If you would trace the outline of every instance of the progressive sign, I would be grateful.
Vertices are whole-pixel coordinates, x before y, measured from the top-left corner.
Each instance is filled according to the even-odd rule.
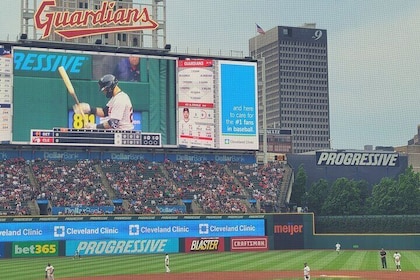
[[[339,152],[335,151],[333,152],[316,152],[316,165],[325,166],[362,166],[385,167],[395,167],[399,166],[399,154],[387,152],[388,153],[374,152],[345,152],[347,151]]]

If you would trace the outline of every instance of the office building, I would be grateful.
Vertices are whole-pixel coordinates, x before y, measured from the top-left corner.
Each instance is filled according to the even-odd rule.
[[[302,27],[293,27],[279,26],[258,34],[249,40],[250,55],[258,60],[259,98],[259,128],[263,133],[264,123],[268,129],[292,130],[292,147],[290,152],[299,153],[330,148],[330,134],[328,73],[327,30],[317,29],[315,24],[307,24]],[[265,67],[265,76],[261,72]],[[264,98],[266,106],[264,111]]]

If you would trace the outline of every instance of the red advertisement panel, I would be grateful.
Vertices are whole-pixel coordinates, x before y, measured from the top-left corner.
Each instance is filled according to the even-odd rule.
[[[268,249],[268,240],[267,236],[263,236],[265,237],[232,237],[231,240],[231,251],[267,251]]]
[[[223,252],[224,250],[224,238],[186,238],[185,241],[185,252]]]

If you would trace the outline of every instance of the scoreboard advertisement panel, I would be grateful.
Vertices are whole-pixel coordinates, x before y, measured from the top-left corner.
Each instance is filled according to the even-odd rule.
[[[178,81],[179,85],[178,100],[178,144],[187,147],[198,147],[224,149],[258,150],[259,146],[258,141],[257,71],[255,62],[214,60],[210,59],[178,60]]]
[[[214,58],[188,59],[162,53],[154,55],[132,54],[25,46],[12,46],[10,52],[5,55],[0,55],[0,144],[15,144],[87,146],[176,147],[186,148],[258,150],[257,77],[256,62],[239,60],[235,61]],[[112,74],[117,78],[119,88],[129,96],[132,106],[133,131],[93,130],[86,124],[100,124],[107,120],[89,112],[81,114],[73,109],[76,100],[89,104],[90,108],[105,108],[109,100],[99,89],[98,80],[106,74]],[[65,69],[78,98],[71,96],[58,70],[61,66]]]
[[[215,148],[215,118],[214,71],[214,65],[215,61],[210,59],[205,59],[201,60],[178,60],[178,79],[179,83],[178,104],[179,125],[178,128],[178,140],[180,145],[211,148]]]

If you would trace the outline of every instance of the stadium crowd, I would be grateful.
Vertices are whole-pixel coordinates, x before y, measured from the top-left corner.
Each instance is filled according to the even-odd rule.
[[[242,213],[259,211],[264,212],[278,212],[280,188],[284,173],[283,166],[277,162],[268,163],[267,165],[230,163],[226,164],[205,161],[200,163],[185,161],[172,162],[168,160],[162,163],[149,162],[145,160],[136,161],[92,160],[66,161],[38,160],[27,162],[22,159],[12,159],[1,162],[1,167],[4,172],[0,176],[0,212],[6,215],[31,215],[31,210],[26,204],[34,199],[48,200],[52,207],[109,206],[115,206],[114,213],[159,214],[161,207],[180,206],[186,202],[195,203],[195,211],[208,214]],[[126,203],[114,205],[112,199],[119,199]],[[185,211],[189,213],[193,212],[190,204]],[[180,208],[172,207],[177,214]],[[261,210],[256,210],[258,201]]]
[[[173,185],[171,181],[167,180],[164,175],[158,164],[152,163],[145,161],[114,161],[108,160],[101,163],[101,166],[109,182],[117,197],[121,198],[129,202],[129,210],[134,213],[139,214],[156,214],[159,212],[156,206],[157,204],[164,205],[173,205],[178,203],[179,198],[178,189]]]
[[[174,162],[166,161],[164,165],[170,175],[181,191],[183,198],[192,198],[198,203],[205,213],[242,213],[247,212],[247,206],[241,201],[247,197],[241,188],[235,183],[234,176],[228,173],[222,164],[211,162],[191,163],[193,162]]]
[[[283,162],[273,161],[275,162],[270,162],[265,165],[251,164],[245,164],[243,165],[231,162],[230,167],[236,177],[247,190],[252,197],[257,201],[260,201],[262,212],[278,212],[279,208],[279,199],[280,189],[279,187],[283,179],[284,173]]]
[[[101,206],[112,205],[107,192],[102,185],[100,174],[94,168],[94,162],[89,160],[77,161],[62,161],[36,160],[31,166],[35,178],[39,187],[38,199],[46,199],[50,201],[53,206],[92,206],[90,205]]]
[[[3,170],[0,174],[0,215],[30,215],[31,213],[30,209],[27,205],[28,202],[35,198],[35,194],[28,175],[26,171],[26,163],[24,159],[20,158],[13,158],[15,159],[10,159],[0,162],[0,170]]]

